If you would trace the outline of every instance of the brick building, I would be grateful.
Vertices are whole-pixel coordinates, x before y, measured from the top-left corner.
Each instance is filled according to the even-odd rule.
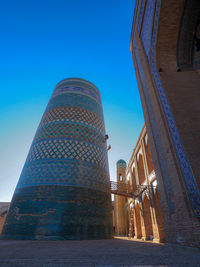
[[[129,199],[128,203],[129,207],[129,237],[140,238],[144,240],[152,240],[155,242],[162,242],[165,240],[165,236],[163,226],[163,217],[160,205],[159,195],[157,185],[157,181],[153,167],[148,138],[146,131],[146,127],[144,125],[136,144],[127,167],[126,170],[126,182],[130,184],[133,195],[133,197]]]
[[[145,125],[144,125],[130,159],[127,167],[125,161],[119,160],[117,163],[117,181],[120,189],[120,184],[126,185],[129,196],[115,195],[115,234],[119,236],[127,236],[145,240],[152,240],[155,242],[162,242],[165,240],[165,236],[163,222],[163,217],[161,208],[156,176],[153,166],[149,144],[148,138]]]
[[[166,241],[192,245],[200,245],[200,179],[199,175],[200,171],[200,140],[199,136],[200,130],[200,92],[199,88],[200,80],[200,71],[199,73],[200,62],[200,1],[196,0],[136,0],[130,46],[136,73],[144,114],[150,149],[156,177],[158,182],[158,187],[162,212],[163,213],[165,234]],[[144,178],[141,176],[141,183]]]

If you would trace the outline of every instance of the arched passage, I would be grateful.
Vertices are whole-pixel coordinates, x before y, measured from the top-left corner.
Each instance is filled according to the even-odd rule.
[[[145,228],[143,232],[145,233],[145,237],[146,239],[150,239],[150,236],[154,235],[153,234],[152,222],[150,208],[150,202],[149,198],[145,195],[144,197],[143,206],[143,212],[144,222],[144,226]]]
[[[153,171],[153,166],[151,154],[150,150],[149,141],[147,140],[146,150],[147,162],[148,166],[148,170],[149,174]]]
[[[157,189],[155,190],[154,201],[154,205],[156,217],[158,231],[158,235],[156,238],[155,236],[153,237],[160,240],[164,240],[165,236],[164,231],[164,221],[161,208],[160,203],[159,194]]]
[[[134,237],[134,210],[132,206],[129,207],[130,211],[129,226],[129,237]]]
[[[141,238],[142,236],[141,222],[140,211],[139,203],[137,203],[135,209],[135,226],[134,224],[135,228],[135,237],[137,238]]]
[[[133,193],[136,189],[136,178],[135,173],[135,169],[133,166],[132,173],[132,185]]]
[[[138,166],[138,170],[139,182],[141,184],[145,182],[145,176],[144,169],[143,158],[141,154],[139,154]]]

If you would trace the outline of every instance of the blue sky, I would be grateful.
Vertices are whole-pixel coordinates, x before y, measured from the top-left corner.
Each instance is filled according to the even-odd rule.
[[[7,0],[1,3],[0,16],[0,44],[1,48],[0,75],[1,86],[0,113],[1,130],[0,135],[0,201],[10,201],[23,166],[34,135],[50,96],[55,86],[60,80],[70,77],[78,77],[86,79],[95,84],[100,90],[102,97],[106,127],[112,149],[109,153],[109,158],[111,181],[116,179],[116,161],[121,158],[128,162],[144,122],[142,110],[131,54],[129,48],[130,37],[135,0],[69,0],[11,1]]]

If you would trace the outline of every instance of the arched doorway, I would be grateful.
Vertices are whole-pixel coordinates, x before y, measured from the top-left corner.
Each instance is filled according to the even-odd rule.
[[[130,213],[129,217],[130,215],[129,220],[129,235],[130,239],[132,236],[133,238],[135,234],[134,225],[134,209],[132,205],[133,205],[131,202],[129,209],[130,212],[129,215]]]
[[[141,238],[142,236],[141,222],[140,211],[139,203],[137,201],[135,209],[135,237],[137,238]]]
[[[144,169],[143,158],[141,154],[139,154],[138,165],[138,169],[139,183],[142,184],[145,182],[145,176]]]
[[[133,166],[132,171],[132,186],[133,192],[137,189],[136,182],[135,169]]]
[[[148,169],[149,175],[153,170],[153,166],[151,154],[149,145],[149,141],[147,140],[146,148],[146,152],[147,160]]]
[[[150,208],[150,202],[149,198],[145,195],[144,197],[143,204],[143,210],[144,224],[144,228],[145,228],[143,232],[145,233],[145,239],[151,239],[151,236],[153,236],[153,233],[152,222]]]
[[[157,222],[158,236],[154,238],[161,240],[161,241],[165,239],[164,228],[164,221],[161,208],[160,203],[159,194],[157,189],[155,190],[154,199],[154,204],[156,219]]]

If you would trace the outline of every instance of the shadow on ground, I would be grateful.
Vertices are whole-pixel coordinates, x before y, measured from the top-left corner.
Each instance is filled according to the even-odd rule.
[[[117,239],[111,239],[109,240],[94,240],[72,241],[32,241],[0,240],[0,266],[21,266],[34,267],[41,266],[45,267],[72,266],[93,266],[102,267],[102,265],[111,267],[112,266],[171,266],[175,267],[194,266],[200,266],[200,249],[168,244],[155,244],[151,242]]]

